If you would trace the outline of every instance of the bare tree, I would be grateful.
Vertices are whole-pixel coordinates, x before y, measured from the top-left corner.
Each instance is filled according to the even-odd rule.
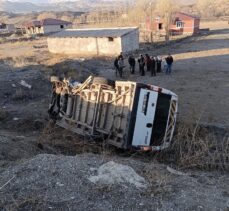
[[[73,22],[74,20],[74,15],[69,14],[69,15],[64,14],[63,17],[62,15],[60,19],[64,21],[66,21]]]
[[[198,0],[197,3],[197,8],[199,12],[202,17],[216,17],[229,15],[229,1],[227,0],[216,0],[218,1],[212,0]]]
[[[148,12],[150,8],[149,3],[152,1],[150,0],[137,0],[133,8],[132,6],[131,9],[130,8],[128,16],[130,20],[137,24],[141,23],[143,21],[145,22],[147,16],[149,15]]]
[[[41,20],[47,18],[55,18],[53,19],[57,18],[55,13],[51,12],[44,12],[40,14],[39,14],[37,18],[39,20]]]
[[[163,20],[163,24],[165,32],[165,38],[166,42],[169,42],[170,34],[170,26],[173,21],[175,12],[178,11],[179,7],[179,5],[175,2],[177,1],[169,0],[158,0],[156,6],[156,13],[159,14],[160,18]]]
[[[197,8],[202,17],[205,17],[214,16],[214,8],[213,3],[214,5],[214,0],[198,0],[197,3]]]

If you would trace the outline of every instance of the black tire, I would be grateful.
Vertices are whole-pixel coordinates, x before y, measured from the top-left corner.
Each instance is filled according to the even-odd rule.
[[[95,84],[101,84],[108,85],[114,87],[115,87],[115,81],[108,79],[107,79],[103,77],[94,77],[92,83]]]

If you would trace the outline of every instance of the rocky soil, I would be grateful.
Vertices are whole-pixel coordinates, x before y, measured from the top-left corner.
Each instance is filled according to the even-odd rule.
[[[207,173],[199,171],[188,171],[182,176],[170,173],[163,164],[155,163],[146,163],[135,159],[86,154],[70,156],[41,154],[29,160],[22,161],[17,165],[0,172],[0,206],[1,210],[10,210],[14,209],[23,210],[182,210],[227,210],[229,207],[229,178],[227,174],[223,175],[216,172]],[[111,178],[107,180],[101,177],[100,182],[96,183],[91,182],[93,177],[98,177],[99,167],[105,163],[106,165],[105,173]],[[133,175],[134,170],[141,176],[140,185],[136,185],[136,179]],[[129,165],[124,168],[118,168],[118,164]],[[118,177],[116,170],[121,176]],[[122,173],[126,176],[122,178]]]

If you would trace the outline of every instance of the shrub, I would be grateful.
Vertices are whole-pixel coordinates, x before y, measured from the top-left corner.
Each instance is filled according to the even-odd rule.
[[[215,128],[211,128],[198,125],[188,125],[184,124],[178,126],[177,132],[174,138],[174,142],[168,151],[163,152],[159,159],[172,160],[181,168],[188,168],[193,167],[201,169],[206,169],[210,170],[212,169],[229,170],[229,137],[227,131],[216,131],[220,129]]]

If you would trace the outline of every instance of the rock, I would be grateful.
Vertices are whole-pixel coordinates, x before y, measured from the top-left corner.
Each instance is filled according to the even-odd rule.
[[[144,178],[140,176],[130,167],[126,165],[119,164],[112,161],[111,161],[104,164],[98,168],[98,175],[96,176],[90,176],[88,179],[93,183],[103,185],[113,185],[117,184],[126,185],[130,184],[135,186],[137,188],[145,188],[147,187],[147,183]]]
[[[167,167],[167,171],[168,171],[172,174],[173,174],[181,176],[189,176],[189,175],[180,171],[174,169],[168,166]]]
[[[29,89],[33,88],[32,87],[32,86],[23,80],[20,81],[20,85],[21,85]]]

